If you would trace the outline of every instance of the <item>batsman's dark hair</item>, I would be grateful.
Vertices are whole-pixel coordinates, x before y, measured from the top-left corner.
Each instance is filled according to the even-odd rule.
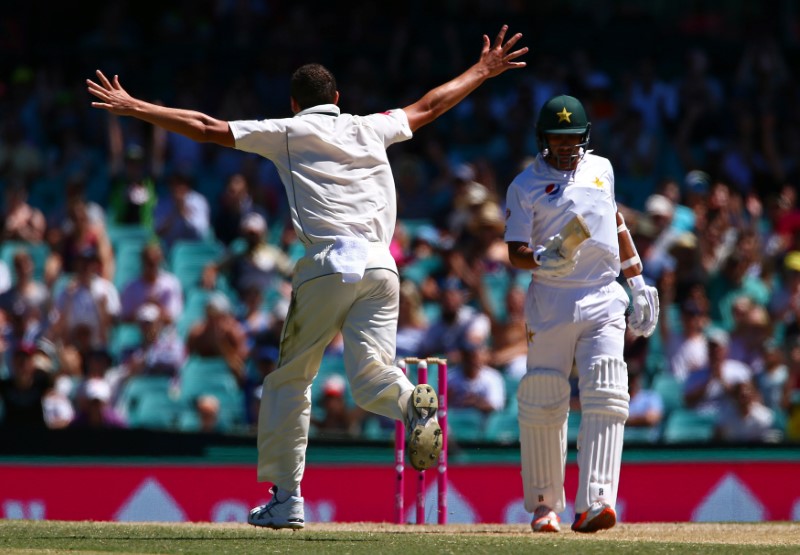
[[[312,63],[303,65],[296,70],[291,77],[290,92],[291,96],[302,109],[322,104],[329,104],[334,102],[337,89],[335,78],[329,70],[320,64]]]

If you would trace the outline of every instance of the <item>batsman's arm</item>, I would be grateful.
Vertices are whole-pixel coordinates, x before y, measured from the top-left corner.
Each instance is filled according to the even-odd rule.
[[[412,132],[433,121],[457,104],[478,87],[487,79],[498,75],[511,68],[521,68],[526,66],[525,62],[512,61],[528,52],[527,46],[510,53],[511,49],[523,35],[519,32],[513,36],[504,44],[505,35],[508,29],[508,25],[503,25],[492,45],[488,36],[483,35],[483,47],[479,60],[462,74],[442,85],[431,90],[415,103],[403,109],[407,116]]]
[[[617,226],[617,232],[621,265],[621,269],[624,277],[628,279],[641,275],[643,271],[643,266],[632,238],[621,213],[617,212],[616,216]]]
[[[98,82],[87,79],[88,92],[100,100],[91,103],[93,107],[104,109],[117,115],[134,117],[169,131],[180,134],[199,142],[209,142],[229,147],[235,146],[235,140],[227,122],[212,117],[197,111],[174,108],[153,104],[131,96],[122,87],[116,74],[110,81],[100,70],[96,70]]]
[[[525,243],[521,242],[509,241],[507,243],[510,262],[515,268],[527,270],[532,270],[538,267],[538,264],[534,261],[533,250]]]

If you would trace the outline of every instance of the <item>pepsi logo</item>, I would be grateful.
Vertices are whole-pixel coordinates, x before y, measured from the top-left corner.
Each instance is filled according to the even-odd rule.
[[[550,195],[554,195],[560,192],[561,186],[560,184],[556,184],[552,183],[548,185],[547,185],[545,190],[546,194]]]

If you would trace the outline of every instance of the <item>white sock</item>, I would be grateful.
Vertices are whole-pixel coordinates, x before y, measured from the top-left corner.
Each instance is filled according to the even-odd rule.
[[[299,486],[293,490],[287,490],[280,487],[277,488],[276,496],[279,502],[283,502],[287,500],[290,496],[300,497],[300,486]]]

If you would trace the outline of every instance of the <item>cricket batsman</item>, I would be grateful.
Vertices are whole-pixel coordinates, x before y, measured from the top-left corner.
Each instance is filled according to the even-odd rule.
[[[615,526],[617,518],[615,507],[619,483],[623,433],[629,405],[627,369],[622,357],[629,295],[617,281],[621,270],[631,290],[634,308],[627,323],[635,334],[649,337],[655,329],[659,311],[657,290],[643,282],[641,261],[615,201],[613,168],[609,160],[587,150],[591,126],[580,100],[563,94],[547,101],[540,110],[536,128],[539,154],[513,181],[508,188],[505,237],[512,265],[532,271],[533,277],[526,298],[526,321],[528,329],[527,371],[518,388],[522,476],[526,510],[534,514],[531,525],[534,532],[559,532],[559,515],[566,507],[564,485],[570,391],[569,374],[576,363],[582,416],[578,439],[579,478],[572,529],[577,532],[594,532]]]

